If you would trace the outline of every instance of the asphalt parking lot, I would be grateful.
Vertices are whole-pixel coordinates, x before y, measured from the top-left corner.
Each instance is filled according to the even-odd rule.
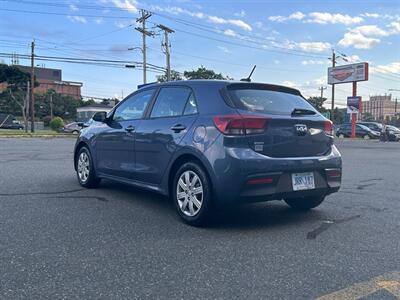
[[[382,143],[374,141],[338,141],[337,145],[343,155],[344,167],[343,185],[340,192],[331,196],[318,208],[310,212],[293,212],[282,202],[261,203],[247,206],[221,214],[220,221],[208,228],[194,228],[181,223],[166,198],[131,187],[104,181],[98,189],[84,190],[77,183],[72,162],[73,139],[6,139],[0,141],[0,299],[113,299],[117,298],[134,299],[142,298],[189,299],[311,299],[326,296],[322,299],[345,299],[356,290],[351,287],[360,282],[375,282],[361,286],[377,287],[363,292],[364,299],[395,299],[400,296],[400,282],[394,274],[400,271],[400,143]],[[394,288],[390,289],[371,280],[378,278],[387,278]],[[329,296],[343,288],[344,298]]]

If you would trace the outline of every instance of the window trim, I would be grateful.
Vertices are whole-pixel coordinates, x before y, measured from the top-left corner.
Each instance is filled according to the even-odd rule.
[[[149,87],[145,89],[140,89],[130,94],[126,97],[120,102],[111,110],[109,116],[106,118],[111,122],[117,122],[117,123],[129,121],[141,120],[145,118],[149,109],[149,108],[153,101],[156,94],[158,94],[158,88],[156,87]],[[141,118],[122,120],[114,120],[114,116],[115,112],[118,108],[121,105],[127,101],[132,97],[142,92],[145,92],[150,90],[154,90],[152,96],[149,101],[146,108],[143,113]]]
[[[198,106],[198,102],[193,89],[189,86],[185,85],[164,85],[159,87],[157,92],[154,96],[146,118],[147,119],[151,120],[158,119],[175,118],[198,115],[199,113]],[[181,115],[172,116],[152,117],[151,116],[154,106],[157,100],[159,94],[163,88],[185,88],[190,90],[191,92],[186,100],[186,102]],[[195,100],[197,109],[197,113],[185,115],[183,114],[190,96],[192,93]]]

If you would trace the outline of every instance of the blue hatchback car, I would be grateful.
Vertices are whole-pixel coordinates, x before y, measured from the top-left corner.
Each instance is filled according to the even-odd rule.
[[[180,217],[192,226],[206,223],[217,205],[222,207],[239,203],[248,203],[256,201],[283,200],[294,209],[310,209],[319,205],[327,195],[338,191],[341,183],[342,167],[341,155],[333,143],[333,132],[332,123],[315,110],[302,96],[298,90],[282,86],[246,82],[203,80],[190,80],[146,85],[128,96],[109,113],[99,112],[93,118],[96,122],[81,131],[75,147],[74,162],[79,182],[82,186],[90,188],[98,185],[102,178],[114,180],[168,195],[172,200]]]

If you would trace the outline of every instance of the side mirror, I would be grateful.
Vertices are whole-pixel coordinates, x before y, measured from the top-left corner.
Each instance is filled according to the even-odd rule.
[[[101,122],[105,122],[107,118],[107,113],[105,112],[98,112],[94,114],[92,118],[94,121]]]

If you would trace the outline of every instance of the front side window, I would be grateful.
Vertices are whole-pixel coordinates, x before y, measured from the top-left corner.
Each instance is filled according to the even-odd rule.
[[[113,121],[122,121],[140,119],[142,118],[149,102],[150,102],[154,92],[154,89],[150,89],[145,91],[135,94],[124,100],[116,109],[113,116]]]
[[[167,117],[178,116],[182,116],[186,104],[192,91],[188,88],[182,87],[166,87],[161,89],[158,95],[151,114],[151,118]]]

